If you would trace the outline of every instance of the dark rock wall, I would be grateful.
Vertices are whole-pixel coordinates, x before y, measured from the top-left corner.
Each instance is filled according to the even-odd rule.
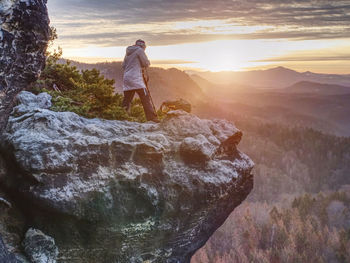
[[[6,125],[9,115],[13,108],[16,95],[21,91],[27,88],[30,83],[36,80],[38,75],[45,64],[45,54],[51,32],[49,26],[49,20],[46,6],[47,0],[1,0],[0,3],[0,135]],[[5,263],[20,262],[11,254],[7,250],[8,247],[15,252],[19,252],[23,229],[25,220],[17,208],[9,207],[7,202],[10,198],[3,190],[3,186],[0,182],[0,230],[3,235],[0,239],[0,262]],[[0,181],[8,172],[2,157],[0,155]],[[1,154],[6,157],[8,153],[2,152]],[[3,239],[6,243],[6,249]]]

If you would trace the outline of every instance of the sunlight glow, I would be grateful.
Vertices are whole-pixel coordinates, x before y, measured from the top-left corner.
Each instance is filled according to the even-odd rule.
[[[191,69],[217,71],[242,70],[280,66],[288,67],[299,71],[304,70],[319,72],[350,74],[350,42],[345,1],[331,1],[326,5],[312,1],[295,1],[259,2],[241,1],[216,2],[210,1],[196,4],[172,1],[165,2],[159,1],[159,5],[151,6],[139,1],[96,1],[69,0],[65,1],[53,0],[48,2],[51,25],[57,29],[58,38],[51,50],[60,46],[63,50],[63,57],[90,63],[108,61],[120,61],[124,58],[126,46],[133,44],[136,39],[144,39],[148,45],[147,54],[153,66],[176,67],[183,69]]]
[[[297,41],[265,40],[260,40],[221,40],[197,43],[161,46],[148,46],[146,52],[154,66],[171,67],[177,67],[185,69],[194,69],[215,71],[240,70],[246,70],[259,67],[264,68],[273,65],[280,65],[292,68],[298,70],[304,70],[309,66],[308,70],[314,70],[318,72],[325,72],[327,69],[327,64],[334,65],[334,61],[330,61],[326,56],[332,57],[340,54],[343,57],[350,57],[350,49],[348,45],[348,40],[336,40],[332,41],[320,40]],[[121,61],[125,54],[126,47],[107,47],[89,46],[84,48],[67,48],[63,50],[63,57],[90,63],[109,61]],[[349,60],[345,61],[337,61],[337,67],[332,66],[333,72],[346,73],[349,66]],[[319,57],[320,61],[315,61],[314,57]],[[165,61],[163,64],[158,61]],[[331,72],[328,67],[328,72]]]

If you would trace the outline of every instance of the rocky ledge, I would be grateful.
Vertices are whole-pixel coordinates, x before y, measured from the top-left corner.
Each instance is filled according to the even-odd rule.
[[[183,111],[171,111],[161,123],[141,123],[84,118],[70,112],[54,112],[49,110],[51,104],[49,95],[45,93],[36,96],[28,92],[21,92],[18,97],[19,105],[14,108],[2,138],[1,149],[6,169],[2,169],[1,183],[12,193],[25,216],[27,226],[40,230],[54,239],[59,251],[58,262],[92,262],[149,262],[188,263],[193,255],[222,224],[231,212],[247,197],[253,186],[252,168],[254,163],[236,147],[243,135],[233,124],[222,120],[204,120]]]

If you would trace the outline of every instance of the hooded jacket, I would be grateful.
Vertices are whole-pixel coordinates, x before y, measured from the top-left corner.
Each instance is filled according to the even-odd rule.
[[[143,79],[142,72],[142,68],[150,67],[150,62],[147,57],[144,51],[141,47],[135,45],[133,46],[129,46],[126,50],[126,55],[123,62],[122,66],[124,71],[123,80],[123,91],[133,90],[138,89],[145,89],[146,87]]]

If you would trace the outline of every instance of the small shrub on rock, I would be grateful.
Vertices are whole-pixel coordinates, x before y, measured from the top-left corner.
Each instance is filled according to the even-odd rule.
[[[143,122],[147,121],[142,107],[141,101],[137,99],[132,102],[130,113],[128,115],[122,106],[123,96],[114,91],[114,80],[107,79],[96,69],[80,71],[68,61],[63,63],[60,59],[62,52],[60,51],[48,55],[46,66],[39,79],[30,90],[35,93],[46,92],[52,96],[52,110],[57,111],[67,111],[74,112],[82,116],[89,118],[100,118],[114,120],[125,120]]]

